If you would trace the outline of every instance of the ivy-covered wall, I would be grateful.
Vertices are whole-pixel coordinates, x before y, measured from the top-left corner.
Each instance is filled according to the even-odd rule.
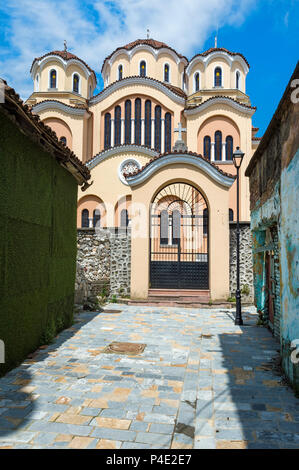
[[[19,128],[3,114],[0,107],[0,340],[4,340],[5,350],[5,363],[0,365],[0,375],[18,364],[30,353],[43,343],[48,341],[60,330],[72,323],[76,258],[76,218],[77,184],[75,178],[58,163],[52,155],[44,151],[42,147],[20,132]]]

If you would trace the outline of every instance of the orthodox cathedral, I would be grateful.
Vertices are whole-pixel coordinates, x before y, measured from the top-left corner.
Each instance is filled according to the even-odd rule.
[[[103,91],[94,96],[97,81],[95,72],[82,60],[65,49],[51,52],[34,59],[31,69],[34,91],[26,103],[88,167],[91,173],[92,185],[79,189],[78,198],[77,221],[78,228],[105,227],[129,227],[131,231],[131,298],[147,299],[149,289],[188,290],[204,292],[214,299],[226,299],[229,294],[229,224],[236,220],[236,171],[232,158],[235,148],[240,147],[245,154],[240,171],[240,221],[249,222],[249,184],[244,172],[259,142],[255,135],[258,130],[252,126],[252,116],[255,111],[246,92],[246,81],[249,65],[243,54],[216,47],[195,55],[190,60],[164,43],[148,38],[120,46],[104,59],[101,71],[104,83]]]

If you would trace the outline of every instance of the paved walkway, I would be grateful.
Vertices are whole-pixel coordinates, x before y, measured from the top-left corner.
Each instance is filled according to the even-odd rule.
[[[148,448],[299,448],[299,402],[273,369],[279,345],[265,328],[255,326],[256,316],[253,309],[246,309],[245,322],[247,326],[239,327],[234,326],[232,311],[221,309],[208,310],[110,305],[105,308],[121,309],[121,313],[85,313],[78,316],[73,327],[61,333],[53,344],[37,353],[0,380],[0,448]],[[140,356],[130,356],[103,353],[103,349],[112,341],[146,343],[146,348]]]

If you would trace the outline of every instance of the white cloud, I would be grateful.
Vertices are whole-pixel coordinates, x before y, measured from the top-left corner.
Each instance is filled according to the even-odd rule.
[[[256,0],[119,0],[112,1],[100,0],[70,0],[66,1],[52,0],[9,0],[0,9],[9,18],[5,27],[6,46],[0,47],[0,74],[25,98],[33,91],[29,71],[34,58],[52,50],[62,49],[64,39],[68,41],[69,49],[88,63],[96,72],[100,72],[103,59],[117,47],[139,38],[146,38],[146,28],[150,28],[150,37],[165,42],[181,53],[189,57],[201,50],[206,40],[217,28],[226,25],[237,26],[242,23],[256,2]]]

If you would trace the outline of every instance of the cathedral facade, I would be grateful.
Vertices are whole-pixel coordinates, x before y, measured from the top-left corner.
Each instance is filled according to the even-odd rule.
[[[246,92],[246,77],[250,66],[243,55],[220,48],[212,48],[196,55],[190,60],[165,44],[152,39],[138,40],[118,48],[104,60],[101,71],[104,83],[103,91],[94,96],[97,81],[95,73],[84,61],[67,51],[54,51],[34,60],[31,69],[34,91],[27,101],[32,109],[87,166],[91,173],[93,184],[83,191],[79,189],[77,227],[115,227],[130,228],[132,236],[131,257],[131,297],[137,299],[147,299],[149,290],[186,291],[203,292],[213,299],[226,299],[229,294],[229,223],[236,220],[236,181],[232,155],[237,145],[245,154],[240,173],[240,220],[249,221],[249,187],[244,172],[259,141],[255,135],[258,129],[252,126],[252,116],[255,111]]]

